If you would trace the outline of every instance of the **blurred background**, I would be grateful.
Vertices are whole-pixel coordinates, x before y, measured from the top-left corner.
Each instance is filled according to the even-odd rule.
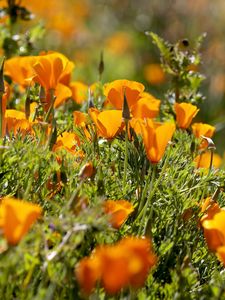
[[[215,138],[219,153],[223,154],[225,147],[225,31],[225,0],[214,1],[208,0],[143,0],[139,1],[133,0],[31,0],[20,0],[21,4],[28,8],[33,14],[32,22],[26,22],[35,27],[36,34],[41,36],[41,40],[35,45],[33,50],[37,53],[42,50],[56,50],[62,52],[75,62],[76,66],[74,74],[74,79],[90,84],[98,80],[98,67],[101,51],[103,51],[105,69],[101,81],[106,82],[122,78],[140,81],[144,83],[147,90],[158,98],[162,99],[170,79],[164,75],[161,68],[158,49],[153,45],[151,39],[145,35],[145,31],[152,31],[172,43],[176,42],[180,39],[187,38],[190,43],[205,31],[207,34],[202,46],[202,64],[200,70],[206,77],[203,83],[201,92],[205,95],[206,99],[201,108],[199,120],[217,126],[217,132]],[[26,24],[21,24],[21,30],[26,30]],[[43,36],[43,26],[47,29]],[[3,6],[4,1],[0,0]]]

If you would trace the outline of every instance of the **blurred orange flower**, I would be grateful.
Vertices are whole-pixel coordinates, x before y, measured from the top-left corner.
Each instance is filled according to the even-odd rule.
[[[165,80],[165,74],[160,64],[149,64],[144,67],[144,76],[147,81],[151,84],[153,85],[157,85],[163,83]]]
[[[42,210],[38,205],[23,201],[18,199],[4,197],[0,205],[0,228],[2,228],[4,236],[10,245],[16,245],[23,237],[28,231],[34,222],[41,216]]]
[[[141,124],[142,135],[145,148],[148,159],[153,163],[157,163],[160,161],[164,154],[166,147],[168,143],[171,139],[175,130],[175,124],[173,123],[168,122],[164,123],[156,123],[154,122],[150,119],[146,119],[146,120],[145,124]]]
[[[126,53],[131,49],[132,43],[131,37],[127,32],[119,31],[120,32],[116,32],[112,35],[106,40],[106,46],[109,50],[109,51],[114,53],[118,55],[120,55],[126,52]]]
[[[110,215],[110,222],[113,228],[119,229],[123,223],[127,220],[128,216],[134,211],[134,207],[133,206],[129,201],[123,200],[106,200],[103,205],[105,213]]]
[[[94,108],[90,108],[89,111],[90,116],[95,124],[96,126],[98,135],[102,137],[107,139],[111,139],[121,132],[124,126],[123,120],[122,117],[122,111],[120,110],[109,110],[101,112]]]
[[[183,102],[181,103],[175,103],[174,108],[175,108],[176,116],[176,120],[178,127],[182,128],[183,129],[187,129],[190,125],[192,121],[193,118],[195,117],[199,110],[196,106],[189,103]]]
[[[196,168],[209,168],[210,164],[211,157],[211,153],[210,152],[206,152],[197,156],[194,160],[194,161]],[[213,154],[213,159],[212,164],[214,168],[218,168],[220,167],[222,163],[222,159],[218,154],[214,153]]]
[[[90,257],[82,259],[78,264],[75,270],[77,279],[83,290],[86,294],[91,294],[97,282],[101,282],[107,293],[114,294],[118,292],[123,288],[130,286],[137,288],[141,287],[144,283],[150,270],[156,263],[157,259],[152,250],[152,245],[150,240],[146,238],[127,237],[123,239],[115,245],[104,245],[97,248],[95,250]]]

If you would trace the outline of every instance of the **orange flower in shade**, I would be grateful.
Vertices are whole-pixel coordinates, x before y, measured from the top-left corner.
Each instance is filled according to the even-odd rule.
[[[53,151],[56,151],[60,149],[64,149],[73,154],[77,153],[76,152],[77,146],[80,145],[80,141],[78,137],[75,133],[69,132],[63,132],[57,139],[57,140],[54,146],[53,147]]]
[[[178,127],[179,127],[183,129],[187,129],[190,125],[192,121],[192,120],[197,114],[199,110],[196,106],[189,103],[188,103],[182,102],[184,103],[175,103],[174,108],[175,108],[176,116],[176,120]]]
[[[210,164],[211,157],[211,153],[210,152],[206,152],[197,156],[194,160],[194,161],[196,168],[209,168]],[[222,163],[222,159],[218,154],[214,153],[213,154],[213,158],[212,165],[214,168],[218,168],[220,167]]]
[[[122,111],[120,110],[109,110],[101,112],[94,108],[90,108],[89,111],[90,116],[96,126],[98,135],[102,137],[107,139],[111,139],[121,132],[124,126],[123,120],[122,117]]]
[[[23,237],[27,233],[34,222],[41,216],[42,210],[38,205],[12,198],[4,197],[0,205],[0,228],[2,228],[4,236],[10,245],[16,245]]]
[[[147,81],[151,84],[153,85],[157,85],[163,83],[165,80],[165,74],[160,64],[149,64],[144,67],[144,76]]]
[[[127,220],[128,216],[134,211],[134,207],[133,206],[129,201],[123,200],[115,200],[117,201],[111,200],[106,200],[103,205],[105,213],[110,215],[110,222],[113,228],[119,229],[123,223]]]
[[[122,288],[126,288],[130,286],[137,288],[141,287],[144,283],[150,270],[156,263],[157,259],[152,250],[151,240],[144,238],[128,237],[113,245],[104,245],[95,249],[90,257],[82,259],[78,264],[75,270],[77,279],[82,289],[86,294],[90,294],[95,287],[97,282],[101,283],[107,293],[112,294],[119,292]]]
[[[105,85],[104,90],[104,94],[106,97],[106,102],[108,102],[114,107],[117,109],[121,110],[123,106],[124,97],[124,93],[126,96],[129,108],[133,105],[139,100],[140,96],[140,94],[144,91],[144,87],[141,83],[133,81],[131,81],[123,79],[124,80],[116,80],[112,82]]]
[[[158,163],[161,159],[163,157],[166,147],[168,143],[171,139],[175,130],[175,124],[173,123],[168,122],[164,123],[156,123],[154,122],[150,119],[146,119],[145,125],[141,124],[143,141],[148,159],[153,163]]]

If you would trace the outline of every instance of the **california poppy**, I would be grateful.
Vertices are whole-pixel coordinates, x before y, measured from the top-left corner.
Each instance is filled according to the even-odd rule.
[[[202,225],[204,229],[206,232],[205,236],[209,249],[213,251],[217,251],[217,248],[221,246],[225,246],[225,221],[224,223],[225,217],[225,211],[222,209],[217,212],[209,219],[203,220]]]
[[[32,225],[40,216],[42,211],[41,207],[35,204],[12,198],[4,197],[0,205],[0,228],[2,228],[4,237],[5,237],[9,244],[16,245],[23,237],[28,231]]]
[[[81,104],[85,101],[87,101],[88,97],[88,93],[89,87],[83,83],[78,81],[75,81],[70,83],[70,88],[72,92],[72,97],[75,102],[79,104]]]
[[[102,137],[107,139],[111,139],[121,132],[124,126],[124,124],[122,118],[122,111],[120,110],[108,110],[101,112],[94,108],[90,108],[89,111],[90,116],[95,124],[96,126],[98,135]]]
[[[14,57],[9,59],[5,61],[4,72],[4,74],[10,77],[14,82],[18,84],[22,87],[25,88],[25,87],[30,85],[32,78],[33,74],[34,75],[32,66],[37,62],[38,58],[38,56],[21,56],[17,57]]]
[[[110,220],[109,220],[112,226],[113,227],[117,229],[121,227],[121,225],[125,222],[128,217],[134,210],[133,204],[128,201],[124,200],[106,200],[103,204],[105,213],[109,215],[110,216]]]
[[[54,146],[53,147],[53,151],[56,151],[60,149],[64,149],[73,154],[77,153],[76,152],[76,149],[77,147],[80,143],[80,141],[78,137],[75,133],[69,132],[64,132],[59,136],[58,136],[57,140]]]
[[[145,124],[141,124],[142,135],[145,148],[148,159],[153,163],[157,163],[160,161],[164,154],[166,147],[168,143],[171,139],[175,130],[175,124],[170,122],[162,123],[156,123],[154,122],[150,119],[146,119],[146,120]]]
[[[58,83],[61,83],[65,85],[68,85],[69,83],[72,70],[73,70],[74,64],[68,60],[65,56],[60,53],[56,52],[55,52],[39,56],[37,62],[33,65],[32,66],[34,73],[33,81],[37,82],[47,90],[47,91],[51,89],[55,89]]]
[[[97,282],[101,283],[107,293],[114,294],[118,292],[123,288],[130,286],[137,288],[141,287],[144,283],[147,277],[149,270],[155,265],[157,260],[156,256],[153,252],[151,242],[148,238],[142,238],[128,237],[123,239],[115,245],[103,245],[96,248],[89,258],[82,259],[78,264],[75,270],[77,279],[83,290],[86,294],[90,294],[93,290]]]
[[[192,121],[192,120],[197,114],[199,110],[196,106],[189,103],[183,102],[181,103],[175,103],[174,108],[175,108],[176,116],[176,120],[178,127],[182,128],[183,129],[187,129],[190,125]]]
[[[104,90],[104,94],[106,97],[106,101],[108,101],[111,105],[117,109],[121,110],[123,106],[124,97],[124,93],[126,96],[129,108],[133,105],[139,100],[140,96],[140,94],[144,91],[144,87],[141,83],[133,81],[131,81],[123,79],[124,80],[116,80],[112,82],[105,85]]]
[[[202,137],[200,136],[205,136],[210,138],[212,137],[214,133],[216,128],[215,127],[208,124],[200,123],[195,123],[190,127],[192,127],[192,131],[194,135],[198,138]]]

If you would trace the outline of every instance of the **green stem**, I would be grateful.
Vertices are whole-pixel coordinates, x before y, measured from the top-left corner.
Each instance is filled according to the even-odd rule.
[[[151,180],[149,188],[150,192],[146,202],[144,206],[140,212],[137,218],[136,217],[136,221],[139,220],[140,217],[142,217],[141,223],[140,225],[138,234],[140,235],[143,227],[145,223],[145,220],[148,208],[151,204],[151,201],[158,186],[160,178],[155,182],[157,167],[157,166],[155,163],[153,166]],[[153,189],[153,185],[155,183],[154,187]]]
[[[209,175],[212,169],[213,159],[214,150],[212,148],[210,151],[210,162],[208,174]]]
[[[156,180],[155,180],[157,168],[157,164],[153,165],[153,169],[151,174],[152,174],[151,178],[150,187],[149,185],[150,192],[146,202],[142,209],[141,209],[134,222],[137,223],[142,217],[142,221],[139,230],[139,234],[140,234],[144,225],[145,219],[147,212],[148,207],[150,206],[151,202],[156,190],[157,190],[159,184],[160,184],[162,177],[164,174],[167,166],[169,155],[166,158],[160,174],[158,179]],[[152,214],[152,211],[151,212]]]

